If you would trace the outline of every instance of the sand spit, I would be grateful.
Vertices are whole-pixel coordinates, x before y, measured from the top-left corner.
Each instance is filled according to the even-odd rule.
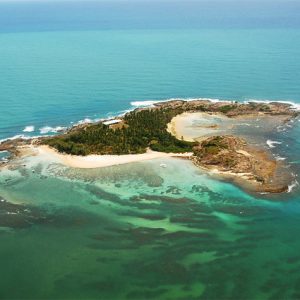
[[[149,150],[142,154],[108,155],[93,154],[85,156],[77,156],[59,152],[54,149],[44,145],[44,137],[28,139],[20,138],[7,140],[0,143],[0,151],[9,151],[11,155],[11,162],[15,158],[34,155],[45,161],[60,163],[68,167],[88,169],[106,167],[166,157],[178,157],[192,160],[199,167],[205,169],[210,173],[221,175],[227,179],[228,175],[243,181],[241,185],[245,183],[260,192],[279,193],[289,191],[287,180],[289,176],[284,175],[285,166],[274,159],[268,149],[252,147],[251,145],[257,136],[264,136],[260,133],[268,133],[273,132],[281,125],[298,116],[299,112],[291,104],[275,102],[265,103],[258,103],[216,102],[208,100],[196,100],[192,101],[174,100],[172,101],[156,103],[149,107],[138,108],[132,113],[136,114],[144,110],[154,111],[159,110],[173,111],[174,118],[166,124],[168,132],[175,136],[178,140],[192,141],[196,142],[192,153],[184,153],[178,154],[157,152]],[[70,134],[76,131],[85,130],[92,125],[84,124],[70,128],[65,134]],[[128,126],[125,118],[119,117],[117,125]],[[240,138],[240,132],[247,133],[246,139]],[[109,126],[116,126],[110,121]],[[119,128],[110,127],[114,130]]]
[[[86,169],[106,167],[111,166],[124,164],[154,159],[168,157],[188,157],[192,156],[192,153],[167,153],[157,152],[149,150],[145,153],[141,154],[115,155],[99,155],[77,156],[60,153],[46,145],[42,145],[33,148],[37,155],[45,157],[46,159],[55,161],[69,167]]]

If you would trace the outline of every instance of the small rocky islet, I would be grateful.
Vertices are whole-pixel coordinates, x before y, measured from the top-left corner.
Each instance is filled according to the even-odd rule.
[[[279,193],[286,192],[291,179],[283,163],[275,160],[267,150],[254,147],[243,138],[233,135],[221,135],[209,136],[194,142],[178,139],[167,130],[168,125],[174,117],[183,113],[203,112],[212,115],[218,114],[230,118],[237,118],[263,116],[270,116],[282,123],[297,117],[299,113],[291,104],[278,102],[262,103],[253,102],[245,103],[223,101],[217,102],[206,100],[195,100],[189,101],[177,100],[159,102],[150,107],[139,108],[115,119],[118,122],[109,122],[109,126],[101,122],[74,126],[62,134],[51,137],[44,137],[30,140],[18,139],[5,141],[0,144],[0,151],[10,151],[13,157],[18,156],[20,146],[46,144],[60,152],[73,155],[108,154],[137,154],[146,152],[149,148],[155,151],[176,153],[193,152],[193,155],[189,157],[196,165],[223,177],[232,179],[236,183],[252,191],[263,193]]]

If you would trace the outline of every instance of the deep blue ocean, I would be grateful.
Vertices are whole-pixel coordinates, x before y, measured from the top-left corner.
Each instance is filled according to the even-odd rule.
[[[271,151],[284,159],[295,176],[292,192],[273,197],[250,195],[233,184],[213,179],[187,161],[171,159],[145,162],[92,170],[77,170],[54,164],[48,165],[34,158],[19,165],[0,172],[0,286],[0,299],[277,299],[300,299],[300,244],[298,237],[300,222],[300,196],[296,178],[300,172],[300,122],[296,121],[283,132],[275,132],[267,138],[281,142]],[[58,129],[83,121],[118,115],[147,101],[175,98],[205,98],[247,101],[252,99],[300,102],[300,1],[294,1],[76,1],[42,1],[0,1],[0,140],[19,135],[32,136],[56,133]],[[168,168],[160,169],[160,163],[166,164]]]

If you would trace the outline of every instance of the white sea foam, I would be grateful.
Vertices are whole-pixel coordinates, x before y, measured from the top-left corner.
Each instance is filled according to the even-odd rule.
[[[86,119],[81,120],[76,123],[76,125],[86,124],[95,122],[96,121],[89,118],[84,118]]]
[[[0,163],[4,163],[8,161],[9,152],[5,150],[6,151],[0,151],[0,154],[4,154],[4,157],[0,157]]]
[[[257,103],[263,103],[267,104],[274,103],[280,103],[287,104],[291,105],[291,108],[297,111],[300,111],[300,104],[298,103],[297,103],[290,101],[273,100],[265,100],[261,99],[263,100],[257,99],[250,99],[243,102],[246,103],[252,102]]]
[[[161,101],[158,102],[171,101],[177,100],[186,101],[194,101],[198,100],[203,101],[209,101],[215,103],[221,102],[232,103],[236,101],[237,100],[228,100],[215,98],[200,97],[196,98],[172,98]]]
[[[41,134],[55,133],[60,132],[61,132],[67,129],[67,127],[60,126],[54,127],[46,126],[39,129],[39,130]]]
[[[23,132],[33,132],[35,130],[35,126],[31,125],[27,126],[23,129]]]
[[[285,157],[275,156],[275,159],[278,161],[283,161],[287,159]]]
[[[135,109],[128,109],[126,110],[121,111],[115,116],[117,117],[121,117],[127,114],[128,113],[133,111]]]
[[[193,101],[197,100],[208,101],[215,103],[221,102],[232,103],[236,101],[237,100],[225,100],[213,98],[170,98],[168,99],[158,100],[154,100],[136,101],[130,102],[131,106],[138,107],[150,107],[157,103],[172,101]]]
[[[49,133],[54,129],[52,127],[46,126],[39,129],[39,130],[41,134],[44,134]]]
[[[277,128],[277,132],[283,132],[287,130],[287,128],[283,125],[279,125]]]
[[[237,100],[225,100],[221,99],[205,98],[195,98],[197,99],[192,99],[187,101],[199,100],[208,101],[215,103],[222,102],[229,103],[233,103]]]
[[[36,138],[44,137],[48,135],[41,135],[31,136],[27,136],[22,134],[20,135],[16,135],[8,138],[2,139],[0,140],[0,144],[7,141],[10,141],[18,139],[28,140]]]
[[[278,141],[267,140],[266,143],[270,148],[275,148],[276,146],[274,145],[281,144],[283,143]]]
[[[114,115],[115,114],[110,114],[110,116],[104,119],[99,118],[93,119],[89,118],[85,118],[77,122],[71,122],[71,124],[78,125],[93,123],[99,122],[100,121],[104,121],[108,118],[113,117],[121,117],[130,112],[136,108],[143,107],[150,107],[157,103],[164,102],[180,100],[181,101],[193,101],[198,100],[209,101],[215,103],[222,102],[229,103],[233,103],[237,100],[227,100],[215,98],[199,97],[197,98],[173,98],[158,100],[132,101],[130,104],[132,108],[126,110],[120,111]],[[46,126],[40,129],[41,134],[51,133],[55,133],[66,130],[68,128],[60,126],[54,127]],[[259,100],[254,100],[249,100],[244,103],[252,102],[265,103],[277,102],[290,104],[294,107],[298,107],[300,110],[300,104],[292,103],[294,102],[284,101]]]
[[[1,138],[0,143],[12,140],[15,140],[20,138],[25,139],[29,139],[32,137],[26,136],[22,134],[23,135],[16,135],[8,138],[2,139]]]
[[[139,107],[147,107],[152,106],[156,103],[163,102],[161,101],[148,100],[146,101],[134,101],[130,103],[132,105],[130,106]]]
[[[220,102],[233,103],[237,100],[228,100],[213,98],[204,98],[198,97],[196,98],[172,98],[161,100],[155,100],[135,101],[131,102],[131,108],[118,113],[113,117],[121,117],[138,107],[146,107],[153,106],[155,103],[173,101],[177,100],[186,101],[193,101],[198,100],[209,101],[215,103]],[[296,110],[300,110],[300,104],[295,103],[290,101],[282,101],[266,100],[250,99],[243,102],[246,103],[252,102],[261,103],[270,103],[274,102],[290,104],[292,108]],[[61,126],[52,127],[46,126],[39,129],[40,133],[44,136],[48,133],[57,133],[63,131],[67,129],[67,127]],[[77,125],[84,124],[93,123],[101,121],[105,121],[107,119],[94,119],[86,118],[81,120],[76,123],[71,121],[71,124]],[[5,141],[10,140],[21,138],[26,139],[37,138],[41,136],[33,136],[33,137],[22,135],[17,135],[12,137],[0,140],[0,144]],[[24,127],[23,132],[33,132],[36,128],[32,125]],[[275,147],[274,143],[268,144],[271,148]]]
[[[292,192],[294,188],[298,186],[299,184],[297,180],[293,181],[288,187],[288,192],[287,190],[288,193]]]

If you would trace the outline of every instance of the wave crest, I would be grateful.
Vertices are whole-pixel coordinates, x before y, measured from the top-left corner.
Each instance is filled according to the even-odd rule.
[[[271,100],[264,100],[254,99],[250,99],[246,101],[243,102],[246,103],[252,102],[257,103],[264,103],[268,104],[273,103],[281,103],[290,105],[292,109],[296,111],[300,111],[300,104],[298,103],[296,103],[291,101]]]
[[[209,101],[215,103],[220,102],[224,102],[231,103],[237,101],[235,100],[225,100],[214,98],[167,98],[169,99],[156,100],[152,100],[136,101],[130,102],[131,106],[138,107],[147,107],[152,106],[157,103],[172,101],[196,101],[194,100]]]
[[[288,191],[286,192],[291,193],[292,192],[294,188],[296,188],[299,184],[297,180],[293,181],[288,187]]]
[[[31,125],[27,126],[23,129],[23,132],[33,132],[35,130],[35,126]]]
[[[266,143],[269,147],[270,148],[275,148],[276,146],[274,145],[278,145],[283,143],[282,142],[270,140],[267,140]]]
[[[54,127],[46,126],[39,129],[39,130],[41,134],[56,133],[65,131],[68,128],[66,127],[60,126]]]
[[[87,124],[92,123],[97,121],[95,120],[93,120],[89,118],[85,118],[85,119],[79,121],[75,124],[78,125]]]
[[[130,102],[131,106],[138,107],[147,107],[152,106],[156,103],[162,102],[163,101],[150,100],[146,100],[144,101],[136,101]]]
[[[154,100],[134,101],[130,102],[131,107],[128,109],[120,112],[116,112],[116,116],[115,114],[114,117],[120,117],[136,108],[141,107],[148,107],[152,106],[157,103],[163,102],[174,101],[193,101],[198,100],[209,101],[214,103],[221,102],[232,103],[238,101],[239,103],[243,103],[243,99],[239,101],[235,99],[231,100],[204,97],[204,98],[199,97],[193,98],[173,98],[158,100]],[[296,103],[291,101],[269,100],[252,99],[244,100],[244,103],[254,102],[259,103],[273,103],[271,102],[283,103],[291,105],[292,109],[300,111],[300,103]],[[49,133],[55,134],[56,133],[65,131],[69,127],[63,126],[57,126],[55,127],[45,126],[39,129],[40,133],[44,136]],[[92,123],[98,122],[107,119],[94,119],[86,118],[75,123],[71,122],[71,124],[79,125],[83,124]],[[34,138],[40,136],[33,136],[17,135],[12,137],[1,140],[0,139],[0,143],[4,141],[11,140],[19,138],[27,139]],[[28,133],[35,131],[35,127],[32,125],[27,125],[22,131]],[[275,148],[274,144],[281,143],[274,141],[270,141],[268,144],[270,148]]]

